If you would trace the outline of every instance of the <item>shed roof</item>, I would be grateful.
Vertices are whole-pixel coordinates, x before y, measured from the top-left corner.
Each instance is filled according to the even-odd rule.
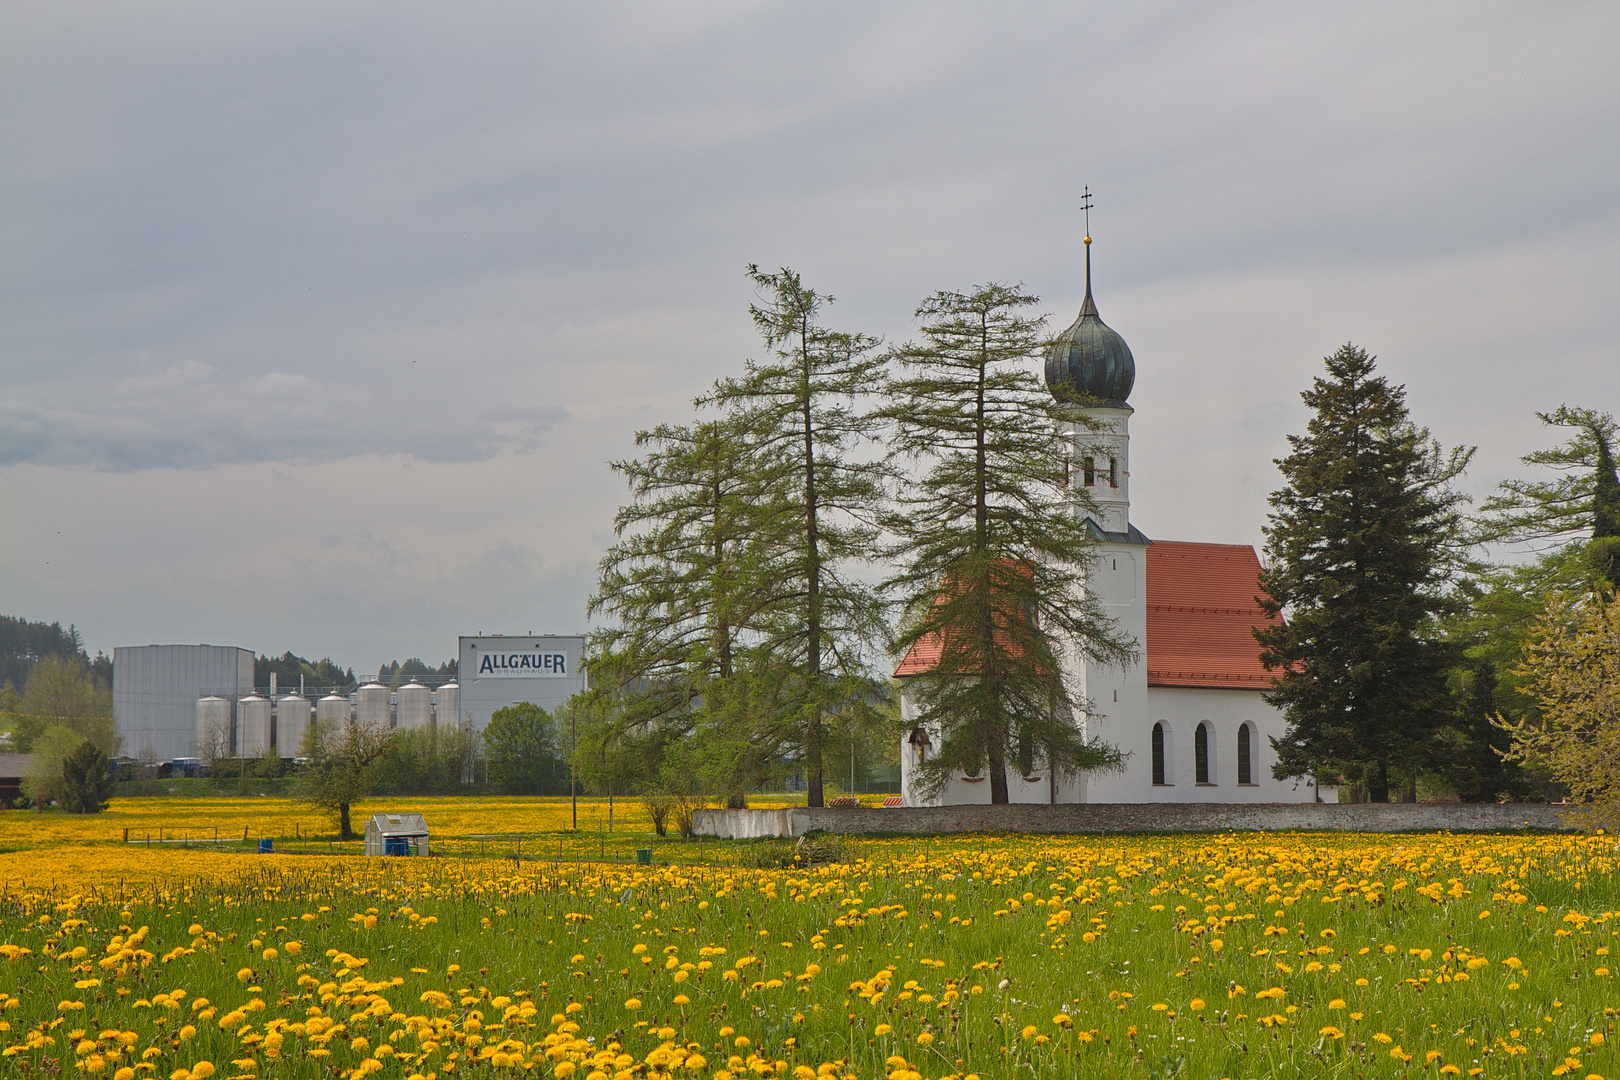
[[[1259,661],[1260,648],[1251,631],[1254,627],[1282,621],[1263,612],[1257,601],[1261,565],[1253,546],[1167,541],[1157,541],[1146,549],[1146,646],[1147,680],[1149,686],[1268,689],[1274,676]]]
[[[19,779],[27,775],[35,756],[30,754],[0,753],[0,778],[11,779]]]
[[[376,828],[383,836],[429,836],[428,826],[423,815],[416,813],[394,814],[379,813],[373,815],[368,822],[367,829]]]

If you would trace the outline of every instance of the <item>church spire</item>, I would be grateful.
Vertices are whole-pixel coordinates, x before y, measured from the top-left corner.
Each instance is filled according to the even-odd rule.
[[[1089,231],[1089,213],[1092,203],[1088,184],[1084,189],[1082,207],[1085,213],[1085,234],[1084,238],[1086,281],[1085,297],[1080,312],[1081,317],[1088,315],[1099,318],[1095,304],[1092,297],[1090,247],[1092,240]]]
[[[1089,219],[1092,199],[1088,185],[1084,190],[1082,208],[1086,213],[1087,225],[1085,237],[1086,290],[1077,320],[1056,339],[1048,353],[1045,368],[1046,384],[1055,398],[1089,407],[1130,408],[1125,403],[1133,386],[1135,374],[1134,359],[1124,340],[1100,320],[1093,296],[1091,274]]]
[[[1086,273],[1086,286],[1084,300],[1079,314],[1082,318],[1088,315],[1095,318],[1099,317],[1092,295],[1090,247],[1092,240],[1088,233],[1084,238]]]

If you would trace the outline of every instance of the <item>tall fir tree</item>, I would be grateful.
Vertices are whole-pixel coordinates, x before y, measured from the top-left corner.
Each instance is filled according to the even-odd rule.
[[[921,768],[922,787],[936,791],[953,771],[989,775],[992,804],[1008,802],[1008,759],[1038,757],[1060,774],[1118,766],[1118,750],[1084,738],[1075,716],[1088,706],[1066,675],[1076,654],[1123,666],[1135,657],[1135,642],[1124,639],[1083,585],[1096,544],[1077,512],[1086,494],[1067,487],[1068,457],[1058,433],[1072,411],[1054,402],[1034,373],[1047,343],[1042,320],[1027,313],[1039,300],[1020,288],[989,283],[965,292],[939,291],[919,305],[920,341],[891,351],[902,372],[892,383],[886,417],[895,424],[893,451],[925,465],[920,480],[902,489],[888,526],[897,540],[890,552],[902,569],[886,583],[904,606],[904,624],[896,645],[903,651],[925,641],[937,644],[940,657],[929,672],[909,677],[921,708],[915,722],[941,732],[941,746]]]
[[[1261,606],[1287,620],[1255,631],[1263,662],[1277,677],[1265,700],[1284,711],[1287,726],[1273,771],[1277,778],[1305,776],[1363,784],[1373,802],[1388,802],[1391,768],[1414,769],[1429,763],[1451,709],[1446,677],[1457,652],[1438,633],[1437,618],[1448,606],[1446,591],[1461,547],[1461,498],[1450,485],[1467,467],[1472,449],[1445,451],[1409,419],[1403,390],[1375,374],[1374,357],[1348,343],[1326,359],[1326,370],[1301,397],[1313,413],[1304,436],[1288,436],[1292,452],[1278,463],[1286,485],[1272,495],[1266,546],[1270,564],[1262,576]]]
[[[699,404],[716,405],[749,431],[748,442],[757,452],[792,465],[760,498],[769,511],[756,521],[754,573],[746,586],[753,606],[767,615],[755,646],[766,685],[749,688],[744,715],[772,738],[786,727],[800,745],[811,807],[824,805],[824,725],[830,711],[848,716],[868,710],[874,684],[867,654],[882,632],[882,605],[876,591],[858,577],[857,568],[878,554],[877,522],[886,498],[884,465],[857,455],[862,444],[877,438],[882,421],[861,400],[881,390],[885,366],[874,337],[829,329],[821,321],[830,298],[806,287],[792,269],[768,274],[751,265],[747,273],[762,295],[749,311],[770,355],[763,361],[748,361],[743,376],[721,380]]]

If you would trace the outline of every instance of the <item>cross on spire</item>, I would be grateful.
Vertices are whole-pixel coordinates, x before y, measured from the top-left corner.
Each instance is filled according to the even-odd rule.
[[[1081,312],[1082,316],[1089,314],[1094,317],[1098,314],[1092,297],[1091,279],[1090,247],[1092,240],[1089,230],[1089,211],[1092,207],[1092,197],[1089,190],[1089,184],[1083,188],[1082,209],[1085,214],[1086,229],[1084,238],[1086,271],[1086,290]]]

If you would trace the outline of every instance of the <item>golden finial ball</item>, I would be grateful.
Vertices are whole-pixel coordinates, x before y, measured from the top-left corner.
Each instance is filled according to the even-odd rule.
[[[1089,246],[1092,242],[1092,238],[1088,235],[1084,237],[1084,244]]]

